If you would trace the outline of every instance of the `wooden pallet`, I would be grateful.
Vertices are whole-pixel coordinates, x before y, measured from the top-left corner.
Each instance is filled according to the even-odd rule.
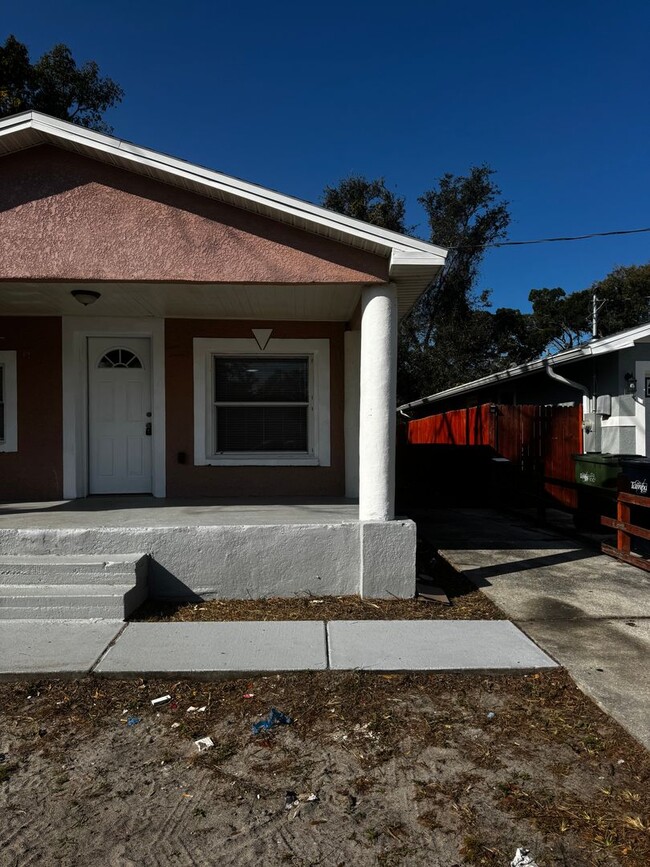
[[[603,542],[601,546],[602,552],[646,571],[650,571],[650,560],[631,552],[631,545],[632,537],[638,538],[650,541],[650,530],[631,523],[631,506],[650,508],[650,498],[619,491],[617,499],[617,518],[612,518],[605,516],[601,516],[601,524],[617,530],[617,541],[616,548]]]

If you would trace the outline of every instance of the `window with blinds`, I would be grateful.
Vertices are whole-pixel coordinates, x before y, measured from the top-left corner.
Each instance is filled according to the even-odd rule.
[[[214,356],[214,423],[216,453],[241,452],[309,452],[308,414],[310,403],[310,381],[309,358],[298,356],[285,357],[235,356],[226,357]]]

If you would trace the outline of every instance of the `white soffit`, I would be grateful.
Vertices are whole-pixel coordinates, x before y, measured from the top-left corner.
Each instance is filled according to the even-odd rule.
[[[131,316],[135,317],[248,319],[276,321],[291,319],[310,321],[350,321],[360,303],[361,287],[357,284],[280,284],[224,284],[121,282],[76,283],[72,281],[54,282],[0,281],[0,315]],[[85,309],[70,295],[73,288],[85,288],[100,292],[100,300]]]

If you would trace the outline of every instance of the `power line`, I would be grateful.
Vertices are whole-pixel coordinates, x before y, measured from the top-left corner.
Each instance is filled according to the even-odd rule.
[[[650,227],[627,230],[617,230],[602,232],[595,232],[583,235],[554,237],[530,240],[496,242],[489,244],[468,244],[446,247],[450,250],[455,250],[471,248],[495,248],[513,246],[534,245],[548,243],[576,241],[600,237],[617,236],[644,233],[650,232]]]

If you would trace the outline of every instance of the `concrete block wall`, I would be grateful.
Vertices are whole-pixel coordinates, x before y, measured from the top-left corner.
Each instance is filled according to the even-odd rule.
[[[0,530],[0,552],[8,554],[116,554],[140,551],[149,555],[149,594],[157,598],[187,599],[206,598],[260,598],[272,596],[361,594],[368,597],[413,596],[415,589],[415,525],[407,520],[383,522],[349,522],[325,524],[240,525],[151,528],[132,527],[79,529],[24,529]]]

